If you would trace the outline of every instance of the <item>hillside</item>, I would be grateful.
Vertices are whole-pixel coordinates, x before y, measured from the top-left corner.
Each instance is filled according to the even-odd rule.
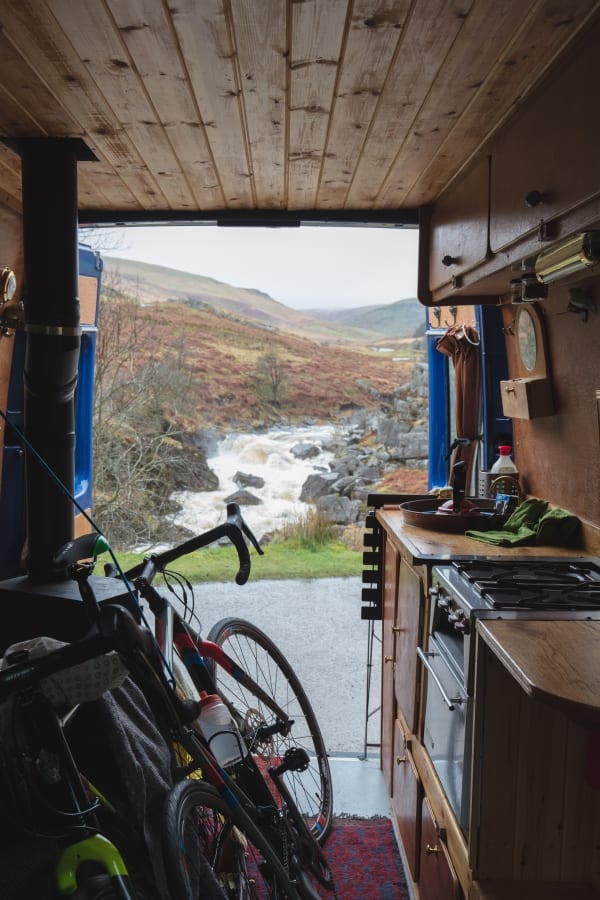
[[[423,309],[416,299],[402,300],[390,305],[376,305],[346,310],[325,310],[297,311],[279,302],[258,289],[238,287],[206,277],[151,264],[104,256],[104,284],[118,294],[122,293],[138,299],[145,305],[175,301],[197,308],[209,307],[228,311],[244,319],[256,321],[266,328],[282,330],[318,341],[347,342],[365,344],[380,341],[382,336],[400,338],[413,336],[417,327],[423,320]]]
[[[334,346],[281,331],[271,330],[229,313],[208,308],[196,308],[175,302],[145,304],[141,291],[136,300],[119,301],[113,296],[103,296],[100,318],[100,335],[109,334],[114,338],[118,333],[123,349],[135,347],[130,366],[138,375],[147,364],[158,365],[174,389],[169,404],[161,402],[167,418],[190,432],[207,427],[222,430],[266,426],[283,420],[298,422],[306,419],[328,421],[340,419],[356,408],[377,408],[381,403],[381,397],[408,380],[413,363],[395,360],[367,349],[341,344]],[[270,357],[276,360],[280,380],[275,403],[260,367]]]
[[[306,311],[309,315],[344,327],[362,330],[368,327],[370,331],[389,337],[411,337],[425,325],[425,315],[423,307],[417,298],[406,298],[390,304],[372,305],[347,309],[312,309]]]

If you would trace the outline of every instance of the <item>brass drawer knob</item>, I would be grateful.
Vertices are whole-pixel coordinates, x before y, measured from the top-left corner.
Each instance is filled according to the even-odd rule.
[[[385,656],[384,658],[384,662],[386,663],[393,662],[394,660],[393,656]]]
[[[426,844],[425,852],[428,855],[436,854],[440,852],[440,848],[437,845],[432,847],[430,844]]]

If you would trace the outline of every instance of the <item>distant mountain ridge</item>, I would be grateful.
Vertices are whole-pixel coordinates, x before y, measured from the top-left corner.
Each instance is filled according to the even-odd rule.
[[[402,337],[413,336],[418,329],[425,324],[425,317],[424,308],[417,298],[406,298],[387,304],[381,304],[345,309],[312,309],[304,310],[307,314],[326,321],[339,323],[344,326],[355,328],[364,328],[367,322],[370,330],[391,337]]]
[[[208,307],[222,310],[270,329],[276,329],[302,336],[318,342],[345,342],[365,344],[380,342],[382,337],[393,338],[412,337],[424,318],[423,307],[415,297],[393,303],[338,310],[318,309],[299,311],[291,308],[258,289],[238,287],[204,276],[188,273],[158,265],[123,259],[106,255],[104,259],[104,283],[107,288],[138,299],[144,306],[172,301],[198,308]]]

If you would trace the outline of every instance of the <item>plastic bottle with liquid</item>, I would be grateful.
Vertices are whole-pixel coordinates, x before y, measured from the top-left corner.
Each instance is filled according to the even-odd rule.
[[[510,474],[516,476],[518,472],[517,468],[510,456],[512,447],[508,445],[499,445],[499,456],[492,466],[490,472],[497,476]]]
[[[226,706],[216,694],[212,694],[202,691],[200,695],[201,712],[197,721],[201,731],[217,761],[224,767],[233,765],[241,761],[246,753],[246,747],[242,737]]]

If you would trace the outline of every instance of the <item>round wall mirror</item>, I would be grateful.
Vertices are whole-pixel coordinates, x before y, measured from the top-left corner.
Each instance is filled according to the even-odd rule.
[[[538,347],[537,332],[534,321],[529,309],[525,306],[518,309],[516,328],[516,333],[519,353],[521,361],[528,372],[532,372],[536,367],[538,356]]]

